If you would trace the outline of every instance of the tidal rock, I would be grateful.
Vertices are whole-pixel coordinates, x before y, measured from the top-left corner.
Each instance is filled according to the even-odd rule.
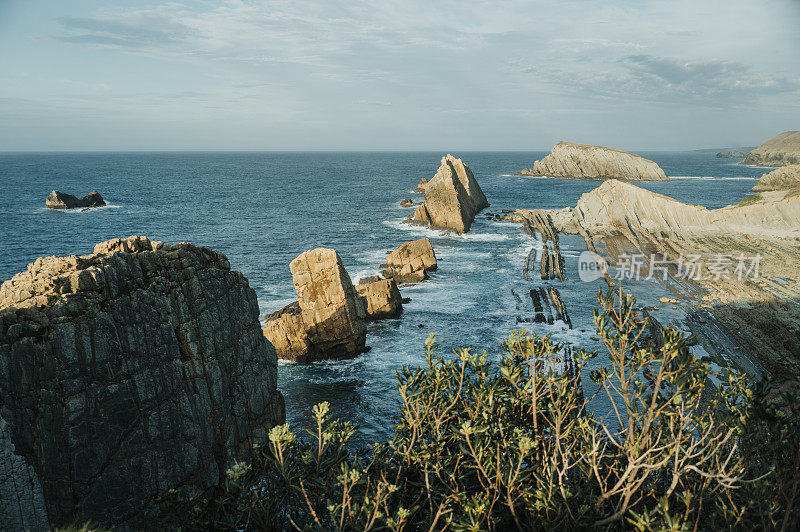
[[[414,205],[412,200],[410,198],[406,198],[401,201],[400,204],[401,207],[411,207]]]
[[[163,245],[139,236],[98,245],[96,253],[80,256],[40,258],[0,287],[0,415],[8,424],[1,438],[14,446],[0,452],[0,484],[7,484],[10,470],[15,488],[0,490],[0,529],[19,528],[13,505],[26,505],[26,521],[32,529],[44,518],[38,508],[39,486],[49,522],[53,527],[91,520],[94,524],[151,527],[152,497],[165,490],[189,484],[202,488],[217,485],[225,479],[225,471],[255,443],[265,441],[269,428],[285,419],[283,399],[276,387],[277,359],[273,348],[265,341],[259,327],[257,296],[242,274],[232,270],[224,254],[186,243]]]
[[[72,195],[53,190],[46,199],[46,207],[54,209],[65,209],[98,207],[106,205],[100,193],[94,190],[89,194],[80,199]]]
[[[449,154],[441,159],[441,165],[432,179],[424,185],[425,202],[419,206],[410,219],[412,222],[442,229],[447,229],[460,233],[464,233],[468,231],[477,213],[489,206],[487,200],[469,167],[460,160]]]
[[[747,165],[770,166],[781,166],[800,163],[800,131],[788,131],[780,134],[764,143],[753,151],[749,152],[740,164]]]
[[[754,191],[765,191],[789,189],[800,186],[800,164],[794,164],[782,167],[763,175],[751,190]]]
[[[438,265],[434,251],[428,237],[409,242],[405,242],[387,255],[386,267],[382,272],[385,277],[393,279],[398,282],[416,283],[428,279],[428,272],[437,270]]]
[[[428,181],[425,177],[421,178],[414,192],[421,193],[425,192],[425,186],[427,185]]]
[[[367,320],[369,321],[399,317],[403,310],[402,303],[403,301],[400,292],[394,279],[383,279],[360,283],[356,287],[356,291],[362,299],[364,306]]]
[[[298,302],[268,316],[262,332],[275,347],[279,358],[311,363],[315,360],[352,358],[366,351],[365,308],[337,252],[333,249],[319,248],[302,253],[290,263],[294,286],[298,296]]]
[[[516,175],[542,176],[581,179],[618,179],[630,181],[653,180],[663,181],[668,179],[663,170],[654,162],[632,153],[605,147],[568,142],[559,142],[545,158],[535,162],[532,168],[521,171]]]

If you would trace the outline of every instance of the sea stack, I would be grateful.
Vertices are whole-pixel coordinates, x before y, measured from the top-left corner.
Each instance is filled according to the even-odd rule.
[[[298,301],[266,317],[263,333],[276,349],[279,358],[302,362],[310,362],[327,359],[343,359],[355,357],[366,350],[366,310],[363,303],[342,263],[340,256],[334,249],[318,248],[303,253],[293,260],[290,265],[294,286],[298,296]]]
[[[438,267],[437,259],[429,239],[424,238],[404,243],[391,252],[387,254],[386,264],[382,265],[382,273],[385,277],[393,279],[398,282],[413,283],[420,282],[428,278],[428,272],[435,271]]]
[[[242,274],[231,269],[226,255],[187,243],[165,245],[141,236],[98,244],[91,255],[40,258],[0,287],[0,529],[41,529],[91,521],[96,525],[137,529],[152,527],[153,496],[170,489],[191,485],[203,488],[219,485],[227,471],[255,443],[265,442],[269,428],[284,421],[284,402],[277,388],[277,357],[259,329],[257,296]]]
[[[788,189],[800,186],[800,164],[794,164],[782,167],[763,175],[751,190],[754,191],[768,191]]]
[[[767,141],[754,150],[748,153],[740,164],[774,167],[800,163],[800,131],[786,131]]]
[[[57,209],[88,208],[105,206],[106,204],[99,192],[95,190],[81,199],[72,195],[53,190],[46,199],[46,208]]]
[[[419,206],[409,221],[435,228],[451,230],[457,233],[464,233],[468,231],[477,213],[490,205],[470,169],[463,161],[449,154],[442,158],[440,167],[434,177],[426,183],[419,183],[424,192],[425,202]]]
[[[628,181],[642,181],[646,180],[665,181],[669,179],[658,164],[635,154],[602,146],[589,145],[569,142],[559,142],[545,158],[535,162],[532,168],[522,170],[516,175],[553,177],[579,179],[616,179]]]

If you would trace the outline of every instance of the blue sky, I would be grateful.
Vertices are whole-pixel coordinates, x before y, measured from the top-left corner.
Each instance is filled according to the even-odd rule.
[[[800,0],[544,1],[269,1],[161,2],[0,0],[0,150],[236,149],[545,150],[561,139],[638,150],[756,145],[782,131],[800,127]]]

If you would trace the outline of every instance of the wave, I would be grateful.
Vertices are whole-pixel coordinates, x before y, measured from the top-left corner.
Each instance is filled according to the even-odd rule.
[[[757,177],[727,177],[705,176],[668,176],[673,180],[733,180],[756,181],[760,178]]]
[[[38,209],[39,212],[57,212],[69,214],[74,214],[78,213],[85,214],[93,212],[100,212],[109,209],[114,209],[124,207],[120,204],[113,204],[107,203],[106,205],[98,207],[84,208],[62,209],[52,209],[45,206]]]

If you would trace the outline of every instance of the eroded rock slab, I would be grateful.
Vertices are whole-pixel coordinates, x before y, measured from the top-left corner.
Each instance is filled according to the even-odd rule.
[[[428,237],[404,243],[388,254],[385,269],[381,272],[385,277],[394,279],[395,281],[411,283],[420,282],[428,278],[428,272],[435,271],[438,267],[436,256]]]
[[[165,245],[138,236],[99,244],[95,253],[81,256],[40,258],[0,287],[0,415],[7,423],[15,454],[31,466],[40,484],[50,524],[55,526],[90,520],[99,525],[151,526],[146,516],[152,509],[151,497],[171,488],[188,484],[204,487],[219,484],[226,470],[256,442],[264,441],[270,427],[285,420],[283,399],[276,387],[278,358],[259,328],[257,296],[242,274],[232,270],[224,254],[188,243]],[[0,506],[5,507],[16,494],[3,489]],[[0,471],[8,471],[8,455],[0,455]],[[29,476],[22,473],[19,482],[26,482]]]
[[[275,347],[279,357],[300,362],[311,362],[317,360],[351,358],[365,351],[366,333],[364,306],[337,252],[332,249],[319,248],[302,253],[289,264],[295,289],[298,295],[298,302],[268,317],[262,332]]]
[[[394,279],[382,279],[380,280],[372,280],[359,283],[356,287],[357,292],[362,299],[365,309],[365,316],[368,321],[384,319],[396,318],[400,316],[403,310],[401,294]]]

